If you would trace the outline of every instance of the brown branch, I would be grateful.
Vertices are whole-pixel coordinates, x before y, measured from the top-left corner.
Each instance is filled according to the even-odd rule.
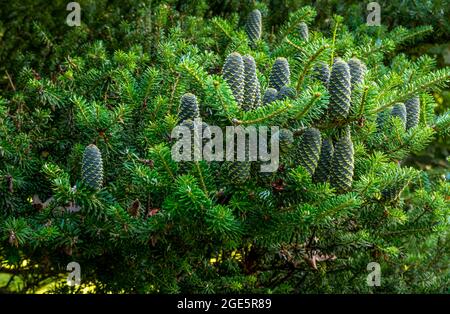
[[[13,89],[13,91],[16,91],[16,88],[12,80],[10,75],[6,69],[6,74],[8,78],[10,84]]]

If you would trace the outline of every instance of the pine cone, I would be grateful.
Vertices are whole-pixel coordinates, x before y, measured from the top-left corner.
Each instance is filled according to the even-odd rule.
[[[223,164],[226,165],[225,172],[226,170],[226,175],[232,183],[239,185],[244,184],[250,177],[251,163],[248,161],[230,161],[232,162],[227,162]]]
[[[399,117],[401,120],[404,126],[406,126],[406,124],[407,114],[405,105],[402,103],[398,103],[394,105],[392,110],[391,112],[391,116],[394,117]]]
[[[358,59],[356,58],[352,58],[348,61],[348,65],[350,69],[351,81],[351,89],[354,89],[357,85],[362,83],[364,79],[366,69],[365,65]]]
[[[381,195],[382,193],[382,200],[388,202],[396,200],[400,195],[403,189],[403,187],[399,186],[392,186],[382,190]]]
[[[185,93],[181,98],[179,116],[179,121],[181,122],[188,119],[193,119],[199,116],[199,111],[196,97],[195,95],[190,93]]]
[[[332,186],[336,188],[337,191],[342,192],[350,190],[352,185],[354,166],[354,152],[353,145],[350,134],[343,135],[335,144],[333,156],[331,162],[329,179]]]
[[[313,177],[313,181],[316,182],[325,182],[328,180],[331,164],[331,162],[334,150],[333,144],[331,140],[327,139],[323,139],[321,147],[321,151],[319,161],[316,169],[315,170]]]
[[[195,141],[194,130],[195,126],[194,121],[189,119],[190,120],[185,120],[181,123],[181,127],[182,126],[188,127],[191,132],[191,145],[190,149],[191,155],[191,160],[187,161],[181,160],[178,164],[178,171],[181,173],[186,173],[190,171],[192,167],[195,156],[195,150],[198,154],[202,154],[205,143],[211,138],[211,132],[210,134],[209,126],[206,122],[202,122],[202,128],[200,136],[200,139],[202,142],[195,145]]]
[[[288,98],[290,99],[294,99],[296,95],[296,90],[291,87],[287,86],[283,86],[280,90],[277,95],[277,99],[279,100],[283,100]]]
[[[245,28],[245,30],[249,39],[250,45],[253,48],[257,47],[256,46],[256,42],[261,38],[262,28],[262,19],[261,12],[257,9],[256,9],[249,13],[246,23]]]
[[[243,57],[244,67],[244,95],[242,107],[246,111],[254,108],[256,104],[257,91],[259,83],[257,76],[256,69],[255,59],[251,56],[247,55]]]
[[[283,86],[291,84],[290,83],[290,72],[289,65],[287,59],[283,58],[284,57],[280,57],[275,60],[275,61],[272,67],[269,79],[269,87],[275,88],[278,92]]]
[[[309,33],[307,24],[303,22],[302,22],[298,25],[298,29],[299,35],[303,40],[308,41],[309,37]]]
[[[203,151],[203,147],[210,138],[211,136],[209,126],[207,123],[202,121],[201,130],[200,139],[203,143],[200,143],[198,149]],[[194,128],[195,126],[194,121],[190,120],[185,120],[181,125],[189,128],[191,132],[191,142],[192,148],[191,146],[191,151],[194,152],[194,139],[195,141],[194,134]]]
[[[297,154],[299,164],[302,166],[312,175],[314,171],[317,166],[320,155],[321,145],[321,135],[318,129],[313,128],[309,128],[304,131],[298,143],[296,152]]]
[[[326,86],[328,85],[328,83],[330,75],[330,71],[328,65],[324,62],[320,62],[315,65],[314,70],[315,74],[314,77],[319,80]]]
[[[382,132],[386,123],[387,122],[390,115],[389,111],[388,110],[384,110],[380,112],[379,112],[377,116],[376,122],[377,126],[377,130],[378,132]]]
[[[277,100],[277,93],[278,93],[276,89],[272,88],[268,88],[265,92],[265,93],[263,97],[263,101],[262,99],[263,105],[264,105],[268,104],[276,100]]]
[[[223,68],[223,77],[230,87],[233,93],[235,99],[238,104],[242,104],[244,92],[244,65],[243,60],[240,54],[236,52],[234,52],[227,56]]]
[[[409,129],[417,126],[419,122],[420,114],[420,100],[418,96],[414,96],[406,101],[405,104],[407,114],[406,129]]]
[[[351,95],[351,79],[349,66],[345,62],[340,59],[336,58],[335,62],[333,65],[329,81],[329,85],[328,87],[330,95],[330,114],[333,119],[340,120],[347,118],[349,111],[350,107]]]
[[[279,147],[281,152],[285,153],[289,151],[294,141],[292,132],[289,131],[281,128],[277,134],[279,142]]]
[[[93,144],[89,144],[85,149],[83,154],[82,163],[81,174],[83,182],[87,185],[97,190],[101,188],[103,183],[103,165],[101,153],[99,149]]]

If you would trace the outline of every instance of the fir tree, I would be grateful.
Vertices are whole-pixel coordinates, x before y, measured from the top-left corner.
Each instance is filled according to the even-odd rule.
[[[437,67],[431,56],[412,60],[397,49],[430,32],[430,27],[370,30],[364,25],[348,28],[343,18],[335,15],[329,24],[316,28],[316,9],[305,5],[284,18],[285,23],[269,34],[255,34],[252,47],[241,11],[209,18],[204,1],[187,4],[191,11],[179,12],[173,2],[163,1],[149,8],[147,2],[131,11],[133,20],[121,23],[114,17],[110,33],[91,29],[91,18],[59,43],[43,26],[36,26],[33,32],[44,50],[13,58],[22,68],[9,74],[6,89],[0,90],[0,272],[23,281],[14,291],[31,292],[51,280],[56,283],[51,292],[76,293],[89,286],[96,293],[363,293],[447,292],[448,278],[449,183],[440,175],[407,166],[408,156],[423,151],[433,139],[446,139],[450,131],[450,113],[437,114],[434,93],[448,85],[450,69]],[[275,172],[260,173],[261,161],[188,160],[184,164],[174,160],[171,150],[178,141],[171,134],[176,126],[194,127],[192,119],[202,117],[202,131],[214,126],[224,131],[228,126],[279,127],[280,157]],[[67,287],[67,264],[74,261],[81,265],[81,287]],[[382,287],[367,286],[367,265],[374,261],[381,265]],[[307,40],[300,38],[297,31],[301,21],[317,30]],[[352,76],[352,56],[368,67],[363,76]],[[49,55],[44,67],[36,65],[42,53]],[[277,14],[261,3],[257,7],[270,16]],[[8,282],[0,291],[14,290]],[[212,144],[206,137],[200,148]],[[263,87],[262,106],[257,105]],[[145,16],[153,18],[150,28]]]

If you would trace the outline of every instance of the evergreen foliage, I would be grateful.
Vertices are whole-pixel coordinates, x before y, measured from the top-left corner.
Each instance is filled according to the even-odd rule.
[[[327,25],[316,26],[316,9],[306,5],[294,11],[272,32],[249,33],[247,14],[258,8],[254,25],[266,25],[284,9],[271,3],[240,3],[163,1],[156,3],[129,1],[131,10],[116,10],[128,18],[121,21],[103,0],[97,6],[106,10],[99,19],[106,24],[96,30],[95,9],[85,6],[86,19],[58,42],[59,35],[36,23],[35,42],[43,54],[14,55],[10,76],[0,93],[0,271],[23,280],[18,292],[36,292],[39,286],[53,280],[52,292],[77,293],[90,284],[96,293],[438,293],[448,290],[449,206],[449,179],[404,165],[408,157],[424,150],[433,139],[447,139],[450,132],[450,113],[436,111],[434,93],[449,85],[450,68],[437,69],[431,56],[412,60],[397,50],[431,32],[431,27],[382,29],[377,33],[362,24],[349,29],[342,17],[334,16]],[[279,126],[280,157],[276,172],[262,174],[259,170],[262,161],[218,161],[194,160],[179,164],[171,157],[172,131],[180,123],[192,129],[194,117],[202,117],[202,131],[213,125],[223,130],[228,126]],[[81,287],[68,287],[66,265],[74,260],[81,265]],[[367,286],[367,264],[374,261],[381,265],[382,286]],[[301,22],[310,27],[308,40],[301,39],[297,31]],[[231,13],[209,18],[208,14],[223,4]],[[365,75],[351,75],[363,67]],[[0,292],[13,290],[7,284]],[[201,147],[209,144],[207,135]]]

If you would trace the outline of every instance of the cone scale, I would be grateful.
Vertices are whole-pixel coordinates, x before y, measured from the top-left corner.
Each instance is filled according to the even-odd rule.
[[[103,183],[103,165],[102,156],[100,150],[94,144],[90,144],[90,145],[86,147],[83,154],[81,172],[82,181],[87,185],[94,189],[98,190],[102,187]]]
[[[257,9],[256,9],[249,13],[246,23],[245,28],[249,41],[251,47],[254,48],[256,47],[256,42],[261,38],[262,28],[262,19],[261,12]]]
[[[271,87],[277,90],[278,91],[280,91],[283,86],[291,84],[290,83],[290,70],[289,65],[287,59],[283,58],[284,57],[280,57],[275,60],[275,61],[272,67],[269,79],[269,87]]]
[[[351,95],[351,79],[349,66],[345,62],[340,59],[336,58],[336,62],[333,64],[332,69],[330,76],[328,88],[330,95],[330,115],[332,119],[337,120],[342,120],[347,118],[349,111],[350,107]]]
[[[303,166],[312,176],[318,163],[320,155],[321,145],[321,135],[318,129],[313,128],[309,128],[304,131],[298,143],[296,152],[299,165]]]
[[[334,150],[333,144],[331,140],[327,139],[323,139],[322,143],[320,156],[319,161],[314,173],[313,180],[315,182],[324,182],[328,181],[331,164],[331,162]]]
[[[330,184],[339,192],[344,192],[350,190],[352,185],[354,168],[354,150],[352,141],[350,136],[351,135],[347,134],[338,139],[334,146],[334,151],[330,167],[330,178],[329,176]]]
[[[243,102],[244,90],[244,63],[241,55],[236,52],[232,52],[226,59],[223,68],[223,77],[230,87],[236,101],[240,106]]]

